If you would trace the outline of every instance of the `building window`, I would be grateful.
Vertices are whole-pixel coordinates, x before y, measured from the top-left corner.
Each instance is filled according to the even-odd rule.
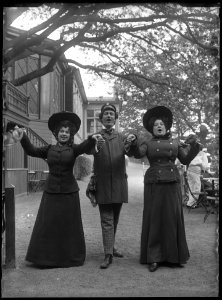
[[[93,117],[94,119],[94,110],[87,110],[87,117]]]
[[[29,114],[39,116],[39,78],[35,78],[22,85],[17,87],[17,89],[24,93],[25,95],[29,96]],[[14,75],[12,74],[9,75],[13,77],[11,78],[17,79],[26,75],[34,71],[38,70],[39,58],[34,56],[29,56],[29,57],[16,61],[14,67]]]
[[[91,134],[100,131],[102,129],[102,125],[100,121],[99,120],[99,116],[100,110],[96,110],[91,109],[87,110],[87,134]]]

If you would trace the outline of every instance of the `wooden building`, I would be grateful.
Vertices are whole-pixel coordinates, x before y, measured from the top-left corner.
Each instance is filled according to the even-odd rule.
[[[19,125],[26,127],[28,135],[32,143],[37,146],[42,146],[47,144],[56,143],[55,139],[48,127],[47,123],[50,116],[54,113],[65,110],[74,112],[79,116],[82,121],[81,126],[78,132],[75,136],[75,143],[79,143],[89,135],[97,131],[101,128],[101,124],[97,118],[103,104],[108,102],[116,105],[118,112],[121,108],[120,102],[114,97],[103,97],[87,98],[79,69],[71,66],[66,62],[64,56],[55,66],[53,71],[39,78],[36,78],[20,86],[14,87],[11,81],[20,77],[28,73],[32,70],[36,70],[46,65],[49,59],[48,57],[40,55],[33,55],[14,62],[14,65],[7,70],[3,80],[3,131],[5,130],[8,122],[11,121]],[[34,158],[26,155],[19,143],[3,148],[3,159],[2,164],[3,168],[2,177],[2,188],[13,185],[15,188],[15,195],[19,195],[27,193],[31,180],[36,180],[45,179],[47,175],[48,167],[46,162],[38,158]],[[10,26],[4,36],[8,40],[16,38],[23,31]],[[47,39],[49,49],[54,47],[54,41]],[[118,129],[118,120],[116,124],[116,129]]]
[[[39,146],[57,142],[49,129],[47,124],[49,116],[57,112],[65,110],[76,112],[82,120],[84,117],[84,108],[87,104],[86,96],[83,84],[79,70],[68,65],[63,56],[61,61],[57,63],[53,71],[39,78],[34,79],[20,86],[14,87],[11,81],[43,66],[47,63],[49,58],[41,55],[35,55],[15,61],[14,65],[8,69],[4,77],[3,82],[3,131],[6,129],[7,123],[11,121],[26,128],[29,138],[34,145]],[[29,177],[29,171],[47,171],[48,167],[45,161],[37,158],[27,157],[19,143],[5,147],[3,153],[3,173],[2,188],[11,186],[15,186],[15,195],[27,193]],[[17,37],[22,30],[10,27],[5,36],[9,40]],[[75,138],[75,142],[78,143],[85,138],[85,132],[84,123],[83,121],[81,127]],[[53,41],[49,40],[49,48],[53,46]]]

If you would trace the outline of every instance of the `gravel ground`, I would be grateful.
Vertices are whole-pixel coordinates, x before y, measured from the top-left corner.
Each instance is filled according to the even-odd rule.
[[[139,251],[143,204],[143,170],[141,164],[129,163],[127,168],[129,188],[129,203],[123,205],[116,238],[116,244],[119,250],[124,253],[124,258],[114,258],[113,264],[107,270],[103,270],[98,267],[104,258],[99,213],[98,208],[93,208],[85,194],[88,178],[79,182],[82,216],[86,242],[87,255],[85,264],[80,267],[48,269],[42,270],[31,267],[24,260],[40,201],[42,192],[32,193],[26,196],[16,198],[16,269],[10,269],[2,268],[2,298],[16,297],[23,297],[218,297],[218,275],[219,269],[217,249],[218,229],[218,217],[214,214],[209,215],[207,221],[203,224],[204,213],[203,208],[193,209],[189,214],[185,207],[184,212],[187,239],[191,257],[187,264],[184,268],[173,268],[162,267],[153,273],[149,272],[146,265],[139,264]]]

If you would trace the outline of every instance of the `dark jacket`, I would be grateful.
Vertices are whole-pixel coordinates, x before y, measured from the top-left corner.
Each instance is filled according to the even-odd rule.
[[[191,146],[185,145],[171,138],[158,138],[154,137],[148,141],[144,141],[137,145],[136,149],[134,149],[134,155],[137,159],[147,155],[150,165],[150,166],[145,175],[144,183],[172,182],[180,182],[180,175],[177,167],[175,163],[176,158],[178,158],[182,164],[187,165],[192,161],[199,151],[199,144],[197,143]]]
[[[105,140],[104,144],[99,152],[94,154],[94,173],[96,176],[96,197],[97,203],[101,204],[114,203],[128,203],[128,189],[126,169],[125,160],[125,154],[124,141],[125,137],[121,134],[114,130],[110,135],[103,130],[99,132]]]
[[[94,146],[95,142],[90,138],[78,145],[74,144],[71,146],[64,146],[60,147],[59,145],[50,145],[43,147],[36,147],[31,144],[27,136],[25,133],[21,141],[21,144],[26,153],[31,156],[46,159],[49,167],[49,174],[44,187],[44,190],[49,193],[70,193],[79,191],[78,185],[73,173],[73,169],[75,161],[78,156],[91,150]]]

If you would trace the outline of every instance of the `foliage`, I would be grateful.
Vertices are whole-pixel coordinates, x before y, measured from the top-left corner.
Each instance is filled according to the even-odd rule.
[[[143,45],[135,43],[133,60],[128,64],[141,76],[136,79],[136,85],[132,85],[128,80],[118,79],[115,81],[116,91],[117,95],[122,102],[122,111],[120,117],[122,128],[136,128],[138,132],[143,129],[142,122],[142,117],[144,112],[149,108],[156,105],[163,105],[167,106],[172,110],[174,117],[174,125],[173,130],[182,138],[187,131],[196,132],[200,124],[204,122],[208,124],[211,133],[215,134],[215,127],[218,120],[219,104],[219,95],[218,91],[219,81],[219,57],[211,55],[198,45],[189,43],[183,38],[163,29],[159,29],[155,34],[155,39],[144,37],[143,41]],[[218,45],[217,37],[219,34],[218,29],[208,31],[199,25],[198,30],[199,35],[207,39],[211,40],[211,44]]]
[[[107,74],[130,80],[135,84],[138,84],[137,80],[141,77],[136,68],[131,67],[131,60],[134,56],[134,48],[137,43],[137,48],[141,46],[141,52],[143,47],[143,40],[149,40],[149,43],[158,45],[158,40],[160,36],[160,30],[163,36],[163,30],[176,34],[175,36],[183,38],[186,43],[197,45],[206,52],[218,51],[218,47],[209,44],[209,38],[202,35],[203,30],[199,33],[199,28],[209,31],[215,30],[218,26],[218,18],[216,9],[208,8],[189,8],[172,4],[159,5],[146,3],[139,5],[133,5],[125,3],[85,3],[69,4],[63,3],[59,4],[45,5],[32,8],[36,18],[38,9],[44,19],[40,24],[25,32],[13,41],[4,40],[3,63],[3,69],[6,70],[15,61],[30,55],[37,54],[48,56],[50,59],[47,65],[43,67],[37,72],[35,71],[15,80],[13,85],[21,85],[28,81],[52,71],[55,64],[69,48],[78,47],[85,50],[89,53],[99,53],[101,57],[101,64],[95,63],[88,65],[84,65],[73,59],[68,61],[78,67],[90,70],[99,74]],[[47,48],[46,39],[57,30],[60,32],[60,38],[55,43],[55,47]],[[145,81],[152,82],[152,77],[146,77]],[[9,15],[11,12],[10,8],[4,8]],[[164,84],[168,84],[166,79]]]
[[[194,131],[202,122],[207,123],[214,135],[218,117],[219,95],[219,18],[218,7],[191,7],[170,3],[157,4],[151,3],[132,4],[128,3],[85,3],[69,4],[65,3],[57,4],[54,3],[31,8],[34,19],[41,15],[43,19],[40,24],[25,32],[13,40],[3,39],[3,70],[5,71],[17,60],[35,54],[49,56],[49,63],[43,67],[13,81],[12,83],[17,86],[52,71],[57,61],[64,59],[63,54],[72,47],[76,49],[82,49],[91,60],[89,64],[80,62],[77,58],[65,60],[78,68],[86,69],[105,79],[117,78],[115,85],[116,94],[123,103],[121,127],[126,130],[133,129],[140,133],[142,129],[142,115],[148,107],[158,104],[169,106],[174,115],[174,129],[181,138],[189,130]],[[59,39],[49,48],[46,42],[49,36],[57,30],[60,34]],[[99,58],[96,62],[94,58],[95,54],[99,54]],[[6,13],[11,14],[10,8],[5,8]],[[7,30],[8,22],[4,25]]]

